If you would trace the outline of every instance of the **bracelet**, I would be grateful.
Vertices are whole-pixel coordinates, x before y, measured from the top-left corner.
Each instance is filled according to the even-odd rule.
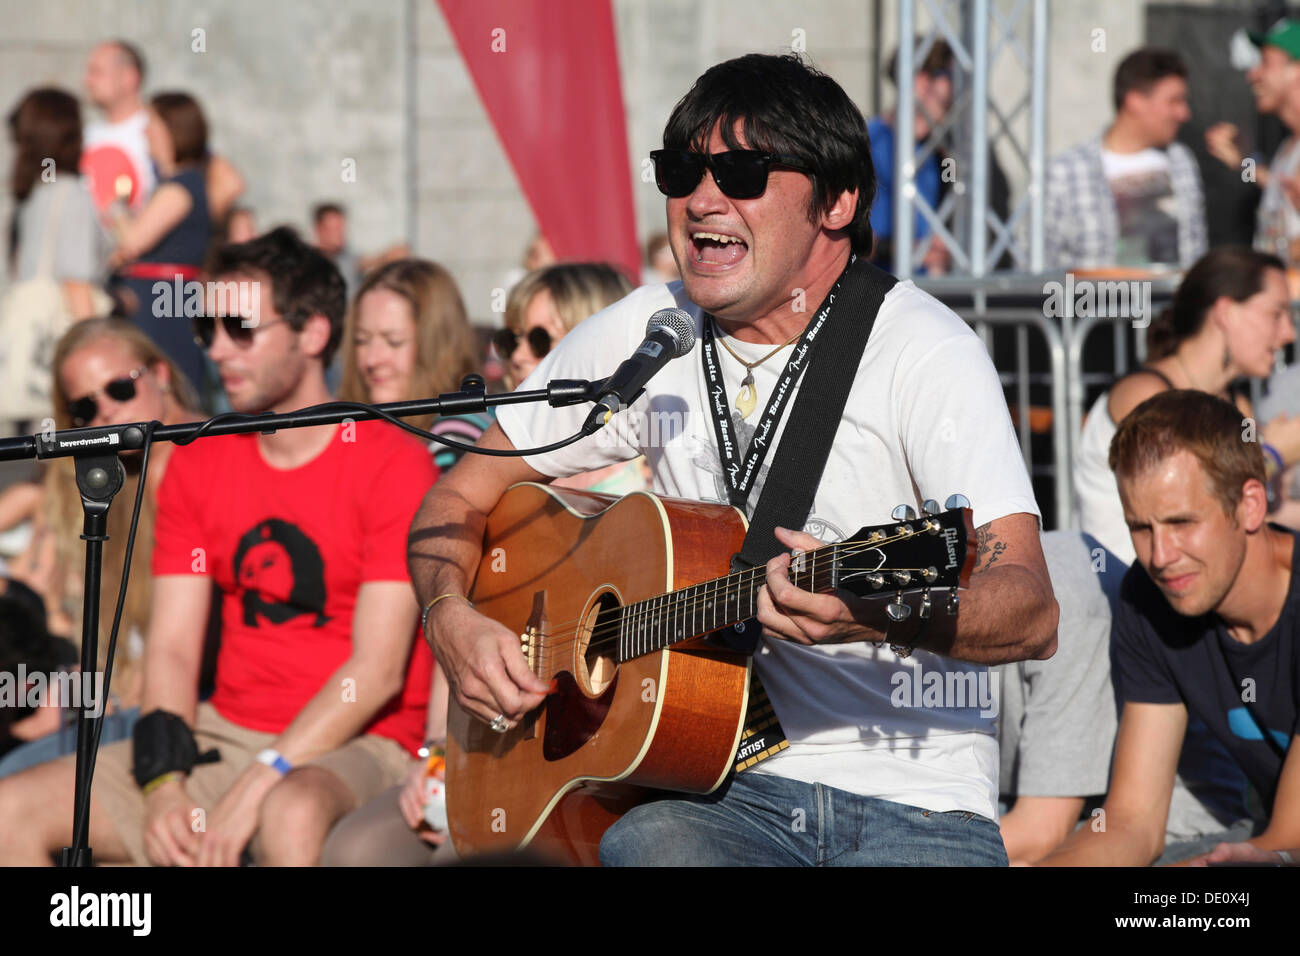
[[[421,626],[427,640],[429,637],[428,618],[431,611],[437,603],[447,598],[454,597],[458,597],[466,600],[470,607],[474,607],[473,602],[465,595],[458,592],[448,592],[437,596],[425,604],[422,612],[421,621]]]
[[[147,795],[170,781],[182,779],[185,775],[178,771],[168,771],[154,778],[144,785],[142,789],[142,794]]]
[[[1275,852],[1284,865],[1292,866],[1297,863],[1290,852],[1286,850],[1276,850]]]
[[[1261,448],[1267,459],[1271,459],[1276,470],[1274,474],[1282,472],[1285,468],[1282,457],[1275,447],[1267,443],[1261,443]],[[1266,459],[1266,466],[1270,463]]]
[[[271,767],[277,771],[283,776],[287,774],[293,767],[286,758],[276,750],[272,748],[268,748],[261,751],[257,754],[255,759],[259,762]]]

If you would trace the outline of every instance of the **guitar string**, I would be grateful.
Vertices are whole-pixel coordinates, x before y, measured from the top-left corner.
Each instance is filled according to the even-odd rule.
[[[588,645],[589,650],[602,648],[623,638],[623,625],[641,623],[649,625],[648,631],[662,630],[666,622],[664,611],[671,607],[651,608],[647,606],[633,611],[645,601],[621,607],[616,618],[593,626]],[[670,608],[678,616],[709,610],[708,602],[715,602],[721,596],[725,602],[727,598],[750,592],[757,576],[766,573],[765,567],[757,567],[714,580],[721,582],[750,580],[739,587],[728,585],[713,589],[706,588],[689,599]],[[580,639],[581,619],[575,619],[546,632],[543,636],[546,640],[538,649],[543,658],[562,652]],[[805,558],[840,548],[844,558],[898,541],[918,536],[918,531],[868,542],[838,543],[804,553]],[[881,566],[870,573],[923,572],[921,568],[889,568]],[[814,560],[809,571],[814,589],[816,570]],[[653,601],[679,592],[667,592],[646,600]],[[635,621],[636,614],[644,614],[644,621]],[[700,588],[712,582],[703,582],[691,588]],[[880,591],[882,597],[889,589]]]
[[[620,621],[608,621],[602,624],[593,626],[589,648],[601,647],[620,638],[622,630]],[[676,613],[691,616],[698,610],[709,611],[707,604],[708,595],[702,595],[685,605],[684,610]],[[571,639],[566,636],[565,640],[551,642],[551,647],[562,647],[579,639],[575,636]],[[814,586],[807,589],[819,593],[827,593],[833,589],[828,585],[823,589],[817,589],[815,580],[810,583]],[[923,569],[916,568],[895,568],[887,571],[906,571],[920,573]],[[655,625],[661,630],[664,622],[661,618]],[[698,606],[702,601],[706,604],[702,608]],[[880,594],[885,595],[888,591],[882,590]],[[685,636],[678,640],[687,640]],[[699,636],[692,633],[691,637]]]
[[[805,552],[801,555],[810,559],[808,563],[815,564],[816,556],[828,553],[837,548],[842,549],[842,557],[852,557],[864,551],[876,549],[900,541],[919,536],[919,531],[871,541],[859,541],[839,542]],[[756,567],[727,575],[676,591],[667,592],[627,605],[621,605],[620,610],[626,612],[655,600],[681,593],[692,588],[711,584],[715,581],[724,582],[735,580],[739,583],[746,576],[755,577],[766,572],[765,567]],[[585,618],[576,618],[554,625],[545,632],[547,636],[561,635],[574,632],[580,628]],[[752,580],[734,589],[729,585],[725,588],[720,587],[715,593],[739,594],[754,584]],[[887,568],[882,566],[871,573],[903,570],[922,570]],[[645,607],[640,611],[652,613],[662,609]]]
[[[679,615],[692,615],[701,610],[709,610],[707,603],[722,597],[724,602],[732,596],[740,596],[750,592],[757,576],[766,573],[765,568],[754,568],[715,580],[725,581],[731,578],[751,577],[750,581],[738,588],[729,586],[702,590],[691,598],[668,607],[637,607],[646,602],[638,602],[618,608],[621,613],[617,619],[593,625],[590,645],[601,646],[619,638],[624,624],[647,624],[650,631],[662,628],[665,622],[664,610],[670,610]],[[547,630],[543,636],[547,639],[547,646],[553,649],[562,649],[578,640],[582,619],[575,619]],[[886,542],[878,541],[872,544],[841,545],[847,557],[864,550],[871,550]],[[920,573],[927,569],[915,568],[898,568],[881,566],[870,573],[895,573],[901,571]],[[682,592],[668,592],[647,600],[652,601]],[[703,582],[690,587],[703,587],[711,582]],[[637,614],[643,615],[643,620],[636,621]],[[881,591],[882,595],[893,589],[886,588]],[[902,535],[897,540],[916,535]],[[809,573],[815,573],[815,566]]]

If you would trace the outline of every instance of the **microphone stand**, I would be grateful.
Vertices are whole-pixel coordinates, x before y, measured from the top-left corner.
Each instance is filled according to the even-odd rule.
[[[149,446],[159,440],[187,444],[197,438],[256,432],[270,434],[277,430],[382,418],[384,414],[399,417],[478,412],[490,406],[547,401],[553,408],[596,401],[605,381],[557,380],[540,389],[486,396],[484,378],[474,373],[462,380],[460,391],[429,399],[369,406],[356,403],[333,402],[283,414],[226,413],[204,422],[165,426],[155,422],[52,431],[0,440],[0,461],[73,457],[83,511],[83,538],[86,542],[81,657],[82,675],[93,673],[97,667],[103,546],[107,536],[107,516],[114,497],[125,482],[125,470],[119,456],[123,451],[145,450],[136,499],[144,492]],[[99,703],[83,700],[78,719],[72,847],[63,847],[60,864],[64,867],[91,867],[92,851],[88,844],[90,790],[113,664],[109,658]],[[517,457],[536,453],[532,448],[506,452]],[[130,555],[124,563],[124,582],[130,567]],[[117,619],[109,643],[115,643]],[[128,544],[134,542],[134,520]],[[126,594],[121,588],[119,610]],[[563,444],[582,438],[581,432]]]

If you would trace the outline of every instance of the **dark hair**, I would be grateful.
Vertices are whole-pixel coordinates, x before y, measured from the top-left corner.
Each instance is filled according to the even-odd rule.
[[[178,165],[205,161],[207,157],[207,125],[201,108],[194,98],[184,92],[171,91],[155,94],[149,102],[168,130],[173,142],[175,161]]]
[[[7,120],[15,151],[12,172],[12,188],[15,199],[20,202],[25,200],[41,177],[46,159],[54,160],[56,175],[77,176],[82,150],[82,128],[80,108],[76,98],[64,90],[52,87],[44,87],[29,91],[9,114]]]
[[[931,76],[938,76],[952,69],[954,58],[951,48],[943,38],[936,38],[927,53],[919,62],[914,64],[916,73]],[[885,78],[896,87],[898,80],[898,61],[899,51],[896,47],[888,59],[885,69]],[[921,43],[922,39],[918,37],[913,46],[914,51]]]
[[[143,84],[146,73],[145,59],[137,46],[123,39],[116,38],[107,42],[118,48],[121,56],[137,72],[141,86]]]
[[[1159,393],[1140,404],[1121,422],[1110,444],[1108,460],[1117,477],[1138,475],[1180,451],[1187,451],[1197,458],[1226,514],[1232,514],[1240,502],[1244,483],[1251,479],[1266,483],[1264,455],[1257,441],[1243,439],[1243,415],[1236,406],[1211,394],[1197,390],[1170,390]]]
[[[223,245],[212,256],[210,269],[213,279],[234,274],[267,273],[271,282],[274,308],[283,316],[294,331],[301,331],[310,316],[321,315],[329,320],[331,328],[330,340],[321,356],[322,364],[328,365],[341,339],[347,298],[343,279],[337,267],[319,251],[304,242],[292,229],[280,227],[247,242]]]
[[[1170,304],[1153,319],[1147,331],[1148,360],[1156,360],[1172,354],[1183,341],[1199,332],[1209,311],[1220,298],[1226,297],[1236,302],[1243,302],[1263,290],[1265,271],[1272,269],[1285,273],[1286,267],[1278,257],[1243,246],[1219,246],[1209,251],[1193,264],[1178,287]]]
[[[1185,63],[1177,52],[1163,48],[1145,47],[1136,50],[1126,56],[1117,67],[1113,83],[1114,106],[1117,112],[1122,109],[1125,97],[1129,92],[1136,91],[1146,95],[1154,84],[1165,77],[1174,76],[1186,79],[1188,74]]]
[[[330,202],[323,202],[314,206],[312,212],[312,220],[314,225],[318,225],[325,216],[332,214],[337,214],[341,216],[346,216],[346,212],[342,206],[336,203]]]
[[[715,126],[730,149],[751,148],[796,156],[812,170],[812,198],[809,210],[810,220],[831,207],[844,190],[857,190],[857,208],[847,230],[855,253],[869,255],[873,243],[868,213],[875,195],[876,182],[864,118],[841,87],[831,78],[813,68],[797,55],[748,54],[709,68],[675,106],[663,133],[664,148],[706,150]],[[739,120],[745,142],[741,143],[734,128]]]

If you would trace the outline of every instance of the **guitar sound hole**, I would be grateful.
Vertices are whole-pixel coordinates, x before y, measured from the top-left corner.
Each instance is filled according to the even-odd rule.
[[[592,696],[597,696],[604,692],[614,679],[617,666],[614,656],[617,649],[617,614],[620,604],[613,591],[605,591],[597,596],[584,618],[581,636],[579,680],[584,692]]]

